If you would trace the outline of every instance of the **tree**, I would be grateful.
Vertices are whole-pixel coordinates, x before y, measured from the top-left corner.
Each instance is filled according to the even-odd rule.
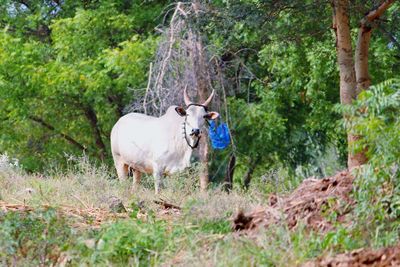
[[[321,164],[328,150],[340,150],[340,165],[342,169],[348,154],[346,132],[340,125],[341,116],[336,110],[335,106],[340,100],[337,57],[334,47],[335,39],[330,29],[332,14],[331,1],[288,1],[248,0],[246,1],[231,1],[227,4],[215,4],[208,9],[209,16],[203,19],[211,23],[204,22],[222,61],[221,66],[227,77],[226,89],[233,98],[229,106],[232,117],[232,130],[238,151],[237,163],[239,167],[238,176],[247,176],[252,173],[261,174],[265,166],[273,167],[279,162],[293,170],[298,166],[308,166],[317,171],[308,174],[324,175]],[[376,34],[371,49],[371,76],[378,83],[393,77],[399,71],[397,43],[399,19],[395,12],[397,5],[389,13],[390,20],[376,20],[380,34]],[[377,1],[352,1],[348,8],[352,19],[348,24],[361,21],[367,5],[372,7]],[[281,133],[271,136],[262,133],[272,132],[269,128],[279,125],[279,120],[284,121]],[[269,125],[261,126],[262,116],[274,115],[279,114]],[[257,113],[253,110],[255,106],[264,107],[264,111],[257,108]],[[249,138],[253,131],[260,132]],[[248,120],[253,120],[258,122],[249,124]],[[354,78],[356,73],[353,60]],[[271,95],[265,99],[264,94]]]
[[[205,76],[208,74],[209,70],[207,70],[208,65],[206,63],[207,58],[205,54],[206,52],[202,42],[200,32],[191,32],[197,35],[197,42],[193,54],[195,64],[194,65],[196,73],[197,85],[198,86],[197,90],[199,95],[199,99],[200,103],[204,103],[208,98],[210,93],[208,89],[209,85],[208,77]],[[203,190],[207,189],[209,182],[209,172],[208,168],[209,160],[209,149],[208,136],[207,132],[203,132],[204,137],[200,140],[199,153],[201,167],[200,174],[200,188]],[[194,0],[192,4],[194,12],[196,17],[200,16],[201,11],[200,3],[198,0]]]
[[[124,5],[124,2],[104,1],[88,5],[78,2],[72,4],[68,1],[61,3],[59,7],[51,8],[51,1],[29,1],[29,8],[17,1],[5,1],[8,9],[0,9],[5,15],[0,23],[4,28],[0,34],[0,97],[1,101],[0,116],[1,152],[5,151],[20,159],[23,166],[32,171],[42,170],[49,163],[56,165],[65,165],[65,155],[80,155],[83,151],[93,159],[110,162],[109,147],[109,134],[112,126],[123,113],[125,108],[134,97],[144,93],[147,68],[152,56],[155,40],[151,35],[151,29],[155,24],[154,17],[158,15],[163,5],[156,3],[139,5],[135,4]],[[45,25],[49,30],[46,38],[39,37],[23,25],[30,25],[35,29],[37,21],[33,18],[38,18],[37,25]]]
[[[340,98],[342,104],[347,105],[351,104],[357,97],[360,92],[369,88],[371,81],[368,65],[368,55],[371,36],[375,21],[394,3],[394,0],[386,0],[371,10],[361,19],[357,39],[355,53],[355,58],[353,58],[353,51],[351,41],[350,16],[350,0],[335,0],[333,3],[333,25],[336,35],[337,57],[340,75]],[[349,148],[348,161],[348,168],[359,166],[367,162],[367,158],[364,151],[353,152]],[[356,141],[361,137],[356,135],[348,131],[348,143],[350,147]]]

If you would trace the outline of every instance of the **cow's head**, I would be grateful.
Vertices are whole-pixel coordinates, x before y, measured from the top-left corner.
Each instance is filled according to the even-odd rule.
[[[198,139],[201,135],[203,126],[204,126],[206,120],[213,120],[219,117],[219,113],[213,112],[208,111],[207,107],[211,101],[214,95],[214,90],[205,102],[201,104],[197,104],[192,102],[188,97],[186,87],[184,93],[184,101],[187,108],[179,107],[175,109],[177,113],[181,116],[185,117],[185,132],[186,136],[190,136],[194,140]]]

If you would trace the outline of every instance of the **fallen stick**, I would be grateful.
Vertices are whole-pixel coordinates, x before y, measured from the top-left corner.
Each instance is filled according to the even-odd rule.
[[[165,202],[167,201],[161,200],[154,200],[154,204],[155,203],[162,206],[166,209],[174,209],[181,210],[181,207],[175,205],[170,203]]]

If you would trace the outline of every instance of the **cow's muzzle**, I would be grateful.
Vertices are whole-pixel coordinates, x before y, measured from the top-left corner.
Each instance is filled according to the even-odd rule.
[[[200,129],[192,129],[190,136],[193,137],[199,137],[200,133]]]

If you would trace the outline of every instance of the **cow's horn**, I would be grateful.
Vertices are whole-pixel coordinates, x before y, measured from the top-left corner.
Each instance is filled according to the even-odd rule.
[[[208,98],[202,105],[204,106],[208,106],[210,103],[214,95],[215,91],[214,89],[211,94]]]
[[[189,98],[187,92],[187,86],[186,84],[184,91],[184,101],[186,106],[189,106],[191,103],[192,105],[192,103]]]

